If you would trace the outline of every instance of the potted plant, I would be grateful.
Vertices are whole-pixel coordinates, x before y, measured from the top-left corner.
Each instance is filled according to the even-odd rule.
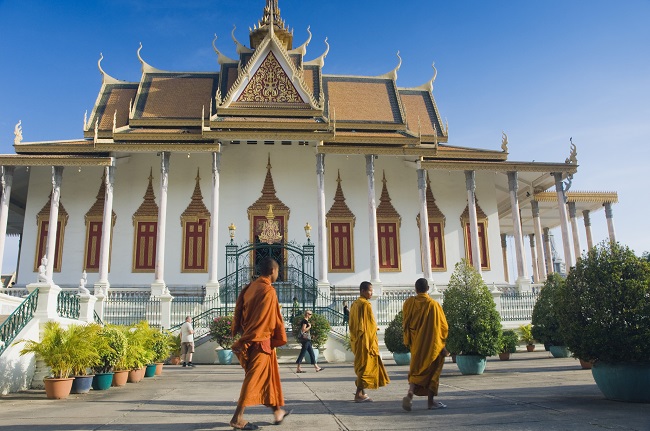
[[[486,364],[486,357],[497,354],[500,349],[501,320],[491,293],[480,275],[465,259],[457,263],[444,294],[443,308],[449,327],[449,332],[446,347],[449,351],[457,354],[456,362],[462,374],[482,374]]]
[[[403,313],[401,310],[389,324],[385,331],[384,338],[385,347],[393,354],[393,357],[397,365],[406,365],[410,364],[410,348],[404,345],[403,320]]]
[[[593,362],[592,374],[599,388],[607,399],[632,402],[650,402],[650,318],[650,263],[636,256],[629,248],[617,243],[603,242],[590,250],[578,260],[558,294],[558,314],[565,342],[576,357]]]
[[[519,338],[515,331],[511,329],[503,330],[500,337],[500,351],[499,356],[500,360],[510,360],[510,354],[516,352],[516,348],[519,341]]]
[[[62,327],[59,322],[53,321],[49,321],[44,324],[42,336],[40,341],[28,340],[20,340],[26,342],[20,353],[22,355],[33,353],[42,359],[46,365],[50,368],[51,376],[44,379],[47,398],[54,399],[60,399],[67,398],[70,393],[73,380],[70,376],[74,367],[74,361],[75,351],[80,340],[76,337],[76,333]]]
[[[155,375],[161,375],[162,373],[164,362],[169,357],[173,347],[174,346],[173,335],[168,332],[154,329],[151,336],[152,338],[152,343],[151,348],[154,354],[153,361],[156,366],[155,371]]]
[[[88,372],[99,363],[101,359],[98,350],[98,332],[102,326],[95,324],[81,325],[70,325],[67,330],[71,332],[71,338],[78,339],[72,364],[72,376],[75,378],[70,392],[76,394],[87,393],[90,391],[94,375]]]
[[[170,337],[171,347],[170,357],[169,357],[168,361],[170,365],[179,365],[181,361],[180,359],[181,351],[181,347],[180,334],[173,335],[173,333],[169,333]]]
[[[118,367],[119,360],[126,355],[127,340],[125,336],[119,328],[113,325],[106,325],[99,330],[95,339],[100,361],[93,367],[94,375],[92,386],[94,390],[106,390],[110,388],[114,377],[114,369]],[[126,383],[126,378],[123,382]]]
[[[519,337],[520,341],[525,342],[526,346],[528,352],[531,352],[535,350],[535,338],[532,332],[532,324],[527,324],[525,325],[520,325],[518,329]]]
[[[124,333],[127,339],[126,367],[129,371],[128,382],[132,383],[136,383],[142,380],[146,369],[146,365],[151,363],[154,355],[150,347],[150,329],[147,321],[142,321],[134,325],[124,328]]]
[[[217,352],[219,363],[223,365],[230,365],[232,362],[232,346],[237,338],[232,333],[232,325],[234,317],[231,313],[230,315],[216,317],[210,324],[210,333],[211,339],[215,341],[220,345],[222,349],[218,349]]]
[[[557,293],[565,281],[558,273],[553,273],[549,275],[542,288],[533,309],[531,322],[532,326],[532,337],[547,346],[553,357],[569,357],[569,352],[564,342],[557,314],[557,308],[558,304]]]

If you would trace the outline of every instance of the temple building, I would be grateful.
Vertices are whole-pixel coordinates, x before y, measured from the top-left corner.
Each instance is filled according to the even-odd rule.
[[[278,0],[267,0],[261,17],[250,31],[249,47],[239,42],[231,30],[238,58],[227,58],[212,41],[219,69],[212,72],[165,71],[145,62],[146,46],[136,50],[143,71],[139,83],[115,79],[97,63],[103,80],[95,103],[77,140],[25,142],[20,123],[15,127],[14,154],[0,154],[2,172],[0,219],[0,263],[7,234],[21,235],[16,286],[35,282],[41,265],[44,278],[64,287],[76,286],[83,271],[87,272],[89,285],[97,289],[150,286],[155,296],[166,293],[170,286],[200,286],[217,293],[226,274],[226,247],[230,244],[313,244],[316,283],[325,292],[332,286],[357,287],[361,281],[370,280],[380,295],[383,288],[412,286],[419,276],[446,285],[457,261],[468,258],[488,284],[511,284],[525,290],[553,270],[549,230],[560,227],[563,254],[568,269],[584,249],[593,245],[590,214],[604,206],[611,241],[615,239],[611,205],[617,202],[616,192],[577,192],[570,187],[578,169],[576,146],[567,142],[567,153],[550,162],[520,162],[508,160],[508,139],[505,132],[493,149],[470,148],[450,138],[434,98],[435,67],[431,79],[412,89],[397,84],[401,58],[395,68],[380,76],[330,75],[325,68],[329,44],[323,53],[307,54],[312,35],[295,47],[292,33],[282,18]],[[505,238],[513,236],[516,278],[510,279]],[[579,229],[586,229],[587,244],[580,244]],[[274,255],[286,266],[287,253]]]

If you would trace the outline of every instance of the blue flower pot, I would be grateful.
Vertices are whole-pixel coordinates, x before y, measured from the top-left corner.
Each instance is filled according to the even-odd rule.
[[[217,350],[217,353],[219,364],[226,365],[230,365],[232,362],[232,357],[233,355],[232,350],[228,349],[223,349],[221,350]]]
[[[152,364],[148,364],[146,367],[144,377],[146,378],[151,377],[155,377],[156,365],[155,363]]]
[[[486,366],[486,356],[470,355],[457,355],[456,360],[457,365],[462,375],[476,375],[483,374]]]
[[[403,353],[399,353],[393,352],[393,360],[394,358],[396,364],[399,365],[409,365],[410,363],[411,357],[411,353],[409,352]]]
[[[89,392],[91,388],[94,376],[92,375],[86,375],[82,376],[75,376],[75,377],[72,383],[72,387],[70,393],[73,394],[84,394]]]
[[[110,388],[112,384],[113,378],[113,371],[108,373],[99,373],[94,375],[92,382],[92,390],[106,390]]]
[[[566,346],[559,346],[551,345],[553,346],[549,346],[549,350],[553,357],[556,358],[567,358],[570,356],[570,352]]]
[[[650,362],[644,363],[617,363],[613,364],[600,362],[595,362],[592,368],[592,374],[598,387],[607,399],[618,401],[631,402],[650,403]]]

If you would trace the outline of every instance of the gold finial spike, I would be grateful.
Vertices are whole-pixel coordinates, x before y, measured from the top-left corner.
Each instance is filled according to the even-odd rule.
[[[268,207],[268,211],[266,216],[267,220],[273,220],[275,216],[274,217],[273,208],[273,204],[269,204]]]

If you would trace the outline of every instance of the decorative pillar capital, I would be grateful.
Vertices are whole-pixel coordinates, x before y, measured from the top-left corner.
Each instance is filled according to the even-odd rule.
[[[531,202],[532,214],[534,218],[538,218],[540,214],[539,211],[539,205],[538,201],[533,199]]]
[[[475,171],[471,170],[467,170],[469,171],[464,171],[465,173],[466,183],[466,187],[467,191],[471,191],[473,194],[475,191],[476,184],[475,179]]]
[[[590,215],[590,210],[583,210],[584,225],[587,226],[591,226]]]
[[[527,235],[529,236],[530,247],[533,248],[535,247],[535,236],[536,235],[532,234]]]
[[[573,219],[574,218],[576,218],[576,203],[574,202],[568,202],[567,205],[568,205],[569,217]]]
[[[325,154],[321,153],[317,153],[319,154],[316,154],[316,171],[317,175],[323,175],[325,172]]]
[[[216,151],[212,153],[212,172],[213,174],[218,173],[216,174],[220,173],[221,157],[221,152],[216,152]]]
[[[502,249],[507,249],[507,236],[506,234],[502,234],[500,235],[501,239],[501,245]]]
[[[427,170],[419,168],[421,169],[417,169],[418,187],[419,190],[426,190],[426,171]]]
[[[516,193],[518,190],[518,173],[515,171],[509,171],[511,172],[507,172],[509,188],[509,191],[512,192]]]
[[[612,219],[613,217],[613,213],[612,204],[609,202],[607,202],[602,205],[605,207],[605,212],[607,220],[608,219]]]
[[[366,162],[366,173],[369,177],[370,176],[374,175],[374,161],[376,157],[375,155],[370,154],[365,156]]]

